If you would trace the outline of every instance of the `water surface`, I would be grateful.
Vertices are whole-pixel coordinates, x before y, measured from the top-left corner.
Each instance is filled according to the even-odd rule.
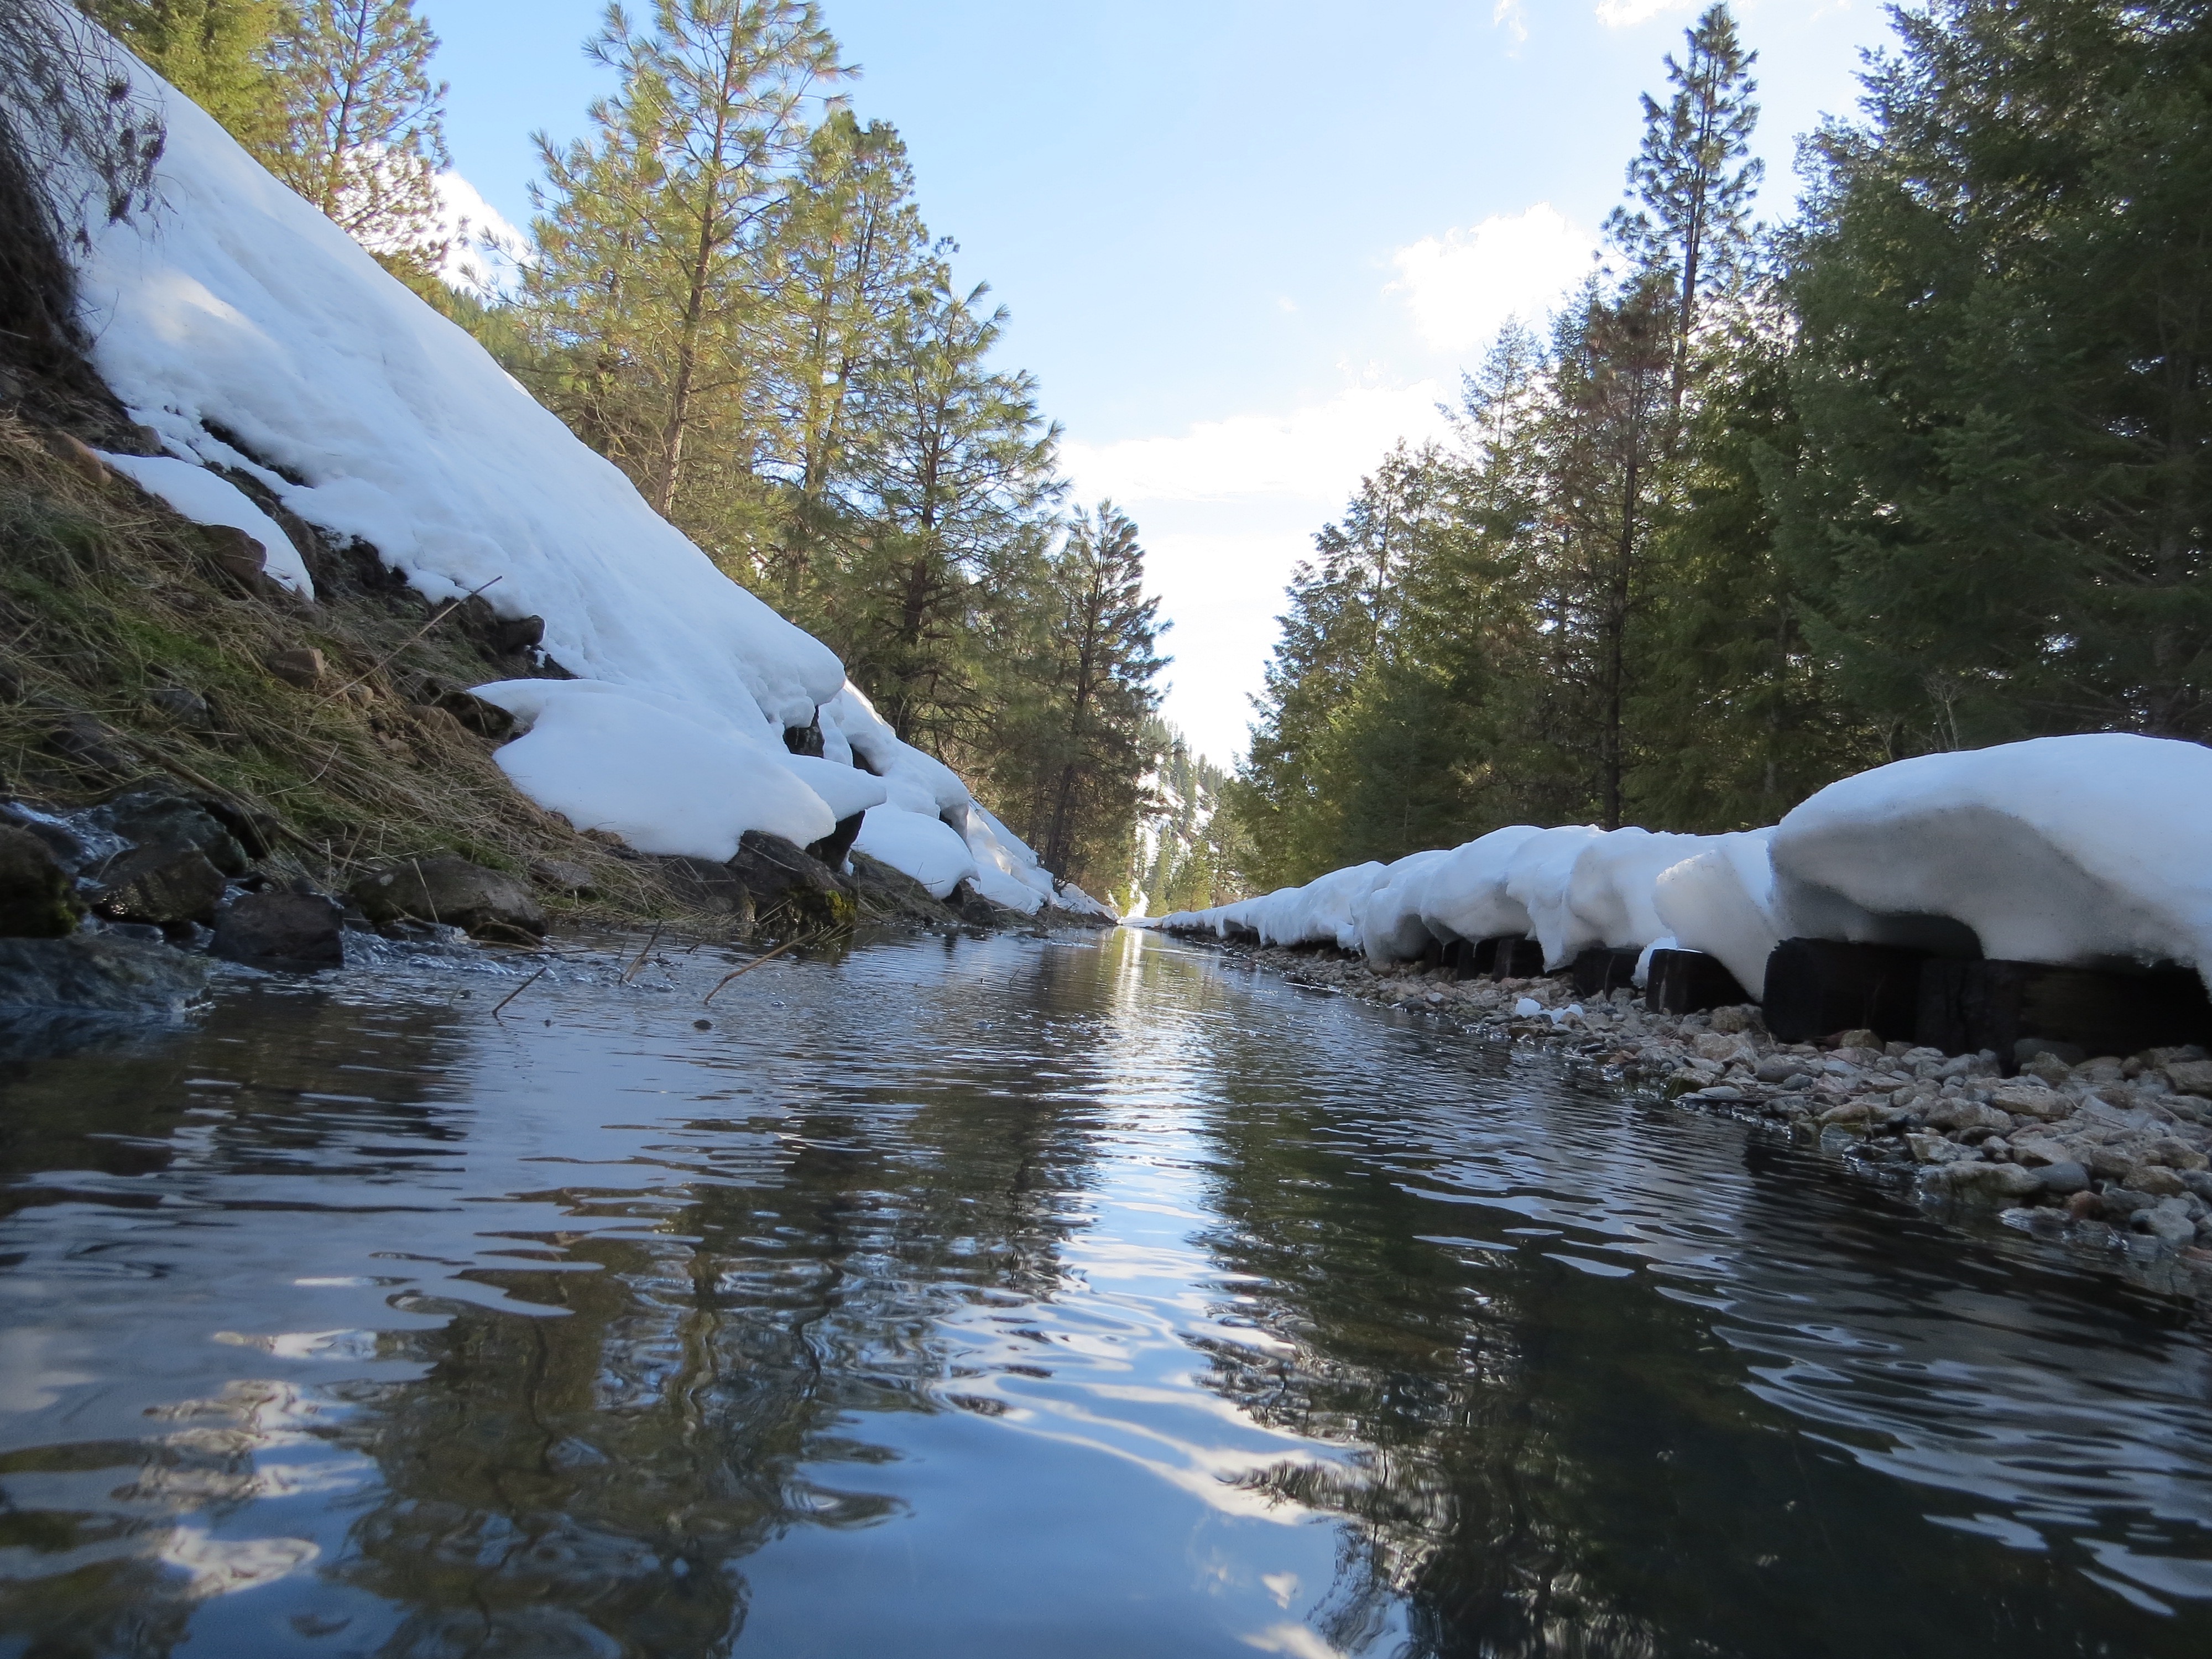
[[[1243,972],[1211,955],[1124,933],[1099,942],[932,937],[768,964],[700,1006],[730,963],[700,951],[619,983],[606,967],[557,969],[491,1016],[527,969],[422,968],[229,986],[196,1027],[9,1063],[0,1086],[0,1655],[615,1656],[2192,1655],[2212,1652],[2212,1341],[2191,1309],[2001,1231],[1965,1237],[1743,1126],[1616,1100],[1552,1065]]]

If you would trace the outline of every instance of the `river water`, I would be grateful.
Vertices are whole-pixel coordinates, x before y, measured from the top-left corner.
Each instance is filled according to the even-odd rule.
[[[306,982],[232,981],[191,1027],[127,1038],[21,1036],[0,1085],[0,1655],[764,1656],[2192,1655],[2212,1653],[2212,1327],[2182,1304],[1996,1228],[1966,1237],[1745,1126],[1618,1100],[1553,1064],[1248,973],[1213,955],[1125,932],[1098,940],[930,937],[769,963],[701,1003],[730,962],[667,951],[624,984],[607,956],[553,970],[494,1015],[527,968],[397,965]]]

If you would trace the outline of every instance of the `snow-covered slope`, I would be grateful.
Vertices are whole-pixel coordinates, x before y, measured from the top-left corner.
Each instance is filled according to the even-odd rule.
[[[532,399],[468,335],[421,302],[327,219],[269,175],[204,112],[143,70],[144,93],[164,106],[168,131],[154,214],[117,224],[91,222],[81,272],[83,314],[99,371],[135,417],[156,432],[175,462],[125,461],[133,475],[201,522],[237,523],[264,543],[270,574],[305,592],[306,570],[274,524],[211,471],[195,483],[181,463],[235,469],[261,481],[289,510],[338,539],[360,538],[434,601],[477,592],[501,616],[544,617],[545,653],[597,691],[488,688],[528,729],[501,757],[519,787],[585,828],[607,827],[650,850],[720,858],[747,828],[792,836],[874,803],[951,824],[988,896],[1032,914],[1044,902],[1091,902],[1057,886],[1028,848],[975,803],[957,775],[896,738],[846,680],[836,654],[730,580],[645,502],[624,476]],[[949,866],[945,843],[887,823],[863,840],[935,888]],[[789,761],[781,733],[820,720],[829,761],[880,775],[856,793]]]

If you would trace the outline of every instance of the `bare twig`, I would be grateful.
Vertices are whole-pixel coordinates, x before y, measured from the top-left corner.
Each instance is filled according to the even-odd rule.
[[[429,618],[422,627],[381,658],[362,674],[321,698],[319,707],[336,700],[368,680],[452,613],[501,579],[501,575],[496,575],[459,599],[449,601]]]
[[[495,1020],[499,1019],[502,1010],[533,984],[548,971],[550,964],[542,967],[527,980],[519,986],[492,1009],[492,1016]]]
[[[656,921],[652,933],[635,960],[623,975],[620,982],[627,983],[644,965],[660,934],[663,924]]]
[[[812,942],[827,935],[817,933],[804,938],[795,937],[725,976],[702,1000],[702,1006],[711,1002],[714,995],[732,981],[798,945]]]

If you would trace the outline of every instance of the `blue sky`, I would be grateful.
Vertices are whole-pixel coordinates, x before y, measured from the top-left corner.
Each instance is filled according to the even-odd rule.
[[[1507,313],[1536,313],[1581,270],[1639,136],[1638,92],[1656,91],[1694,7],[1682,0],[1376,0],[1356,8],[1305,0],[1117,0],[1109,6],[984,0],[826,0],[825,17],[863,74],[848,89],[860,113],[894,122],[908,140],[931,228],[959,241],[961,276],[988,282],[1013,315],[1006,357],[1038,374],[1046,410],[1066,428],[1066,467],[1084,500],[1110,493],[1139,522],[1172,630],[1168,714],[1218,760],[1240,749],[1288,570],[1394,438],[1437,431],[1436,410]],[[605,79],[580,50],[602,10],[592,0],[417,0],[444,42],[435,70],[450,83],[448,133],[457,169],[497,212],[523,223],[536,162],[529,133],[574,136]],[[1737,19],[1759,62],[1769,213],[1794,198],[1794,141],[1823,113],[1850,109],[1860,49],[1888,39],[1885,14],[1869,0],[1737,0]]]

